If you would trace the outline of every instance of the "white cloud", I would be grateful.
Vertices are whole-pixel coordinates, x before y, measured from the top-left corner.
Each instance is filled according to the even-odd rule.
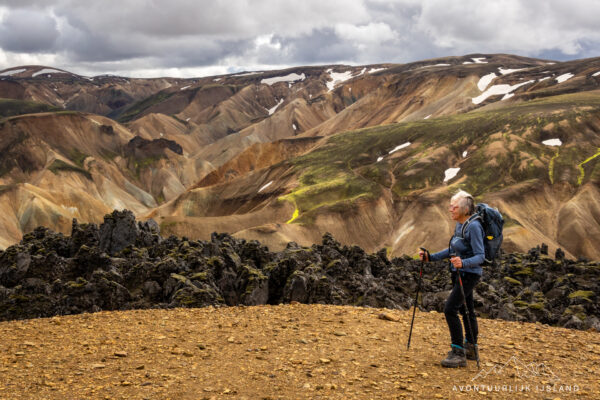
[[[378,22],[376,23],[370,23],[366,25],[358,26],[345,23],[336,24],[334,29],[338,37],[357,43],[366,44],[373,44],[395,39],[397,37],[397,33],[390,28],[390,26],[382,22]]]
[[[597,17],[600,13],[600,0],[579,0],[577,6],[561,0],[504,0],[500,2],[437,0],[343,0],[290,2],[277,0],[248,0],[213,1],[173,0],[168,3],[156,0],[114,0],[92,1],[70,0],[2,0],[0,13],[0,68],[14,67],[25,63],[49,65],[77,72],[87,71],[90,75],[109,72],[135,76],[146,76],[153,71],[181,76],[198,76],[207,70],[224,72],[277,69],[288,66],[341,63],[354,64],[371,64],[389,62],[407,62],[444,56],[474,53],[507,53],[538,57],[562,59],[592,57],[600,53],[600,31],[597,27]]]

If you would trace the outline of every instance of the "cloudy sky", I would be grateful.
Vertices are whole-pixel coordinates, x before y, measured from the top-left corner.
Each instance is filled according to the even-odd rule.
[[[341,63],[358,65],[391,62],[402,63],[437,57],[475,53],[507,53],[560,60],[600,56],[600,0],[590,0],[279,0],[0,0],[0,69],[29,64],[47,65],[86,75],[109,73],[137,77],[167,76],[186,77],[213,75],[248,70],[280,69],[290,66]]]

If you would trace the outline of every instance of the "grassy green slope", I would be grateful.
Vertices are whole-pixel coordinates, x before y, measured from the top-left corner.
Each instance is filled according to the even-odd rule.
[[[33,102],[31,101],[26,101],[0,98],[0,118],[2,118],[24,114],[36,113],[52,111],[58,111],[62,109],[46,104]]]
[[[600,181],[600,135],[600,92],[583,92],[539,99],[490,111],[480,111],[428,120],[382,126],[341,133],[331,137],[326,144],[307,154],[290,161],[300,177],[300,183],[292,192],[280,198],[295,203],[299,222],[309,222],[312,214],[321,207],[345,207],[360,198],[377,198],[383,190],[390,189],[397,197],[444,185],[444,171],[451,167],[461,167],[458,176],[448,182],[469,191],[477,196],[498,190],[516,183],[533,180],[551,184],[559,181],[578,186],[590,180]],[[542,140],[558,138],[564,143],[559,148],[543,145]],[[412,144],[390,156],[389,151],[406,142]],[[462,152],[468,149],[467,158],[462,158]],[[378,157],[385,157],[378,163]]]

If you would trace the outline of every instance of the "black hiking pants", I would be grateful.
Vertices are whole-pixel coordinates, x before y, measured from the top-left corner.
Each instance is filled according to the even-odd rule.
[[[467,316],[457,275],[457,272],[452,272],[452,280],[453,288],[445,304],[444,312],[450,332],[452,344],[463,347],[463,326],[458,316],[458,311],[462,314],[466,338],[469,343],[477,344],[478,327],[474,309],[473,292],[474,288],[480,279],[480,275],[463,271],[461,275],[468,309],[470,318]],[[467,318],[469,318],[471,328],[474,337],[472,337],[467,322]]]

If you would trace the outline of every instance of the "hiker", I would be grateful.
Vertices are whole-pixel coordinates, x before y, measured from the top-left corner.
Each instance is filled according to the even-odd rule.
[[[446,358],[440,362],[443,367],[466,367],[467,359],[473,360],[477,359],[475,347],[477,343],[478,329],[474,308],[473,295],[473,290],[483,274],[481,264],[485,261],[484,244],[484,230],[478,218],[469,219],[475,212],[474,198],[469,194],[461,190],[451,198],[449,209],[452,219],[457,222],[454,233],[447,248],[434,254],[430,254],[422,249],[418,252],[422,261],[436,261],[450,258],[451,266],[452,290],[446,301],[444,311],[451,338],[451,350]],[[460,273],[470,317],[468,321],[459,281],[457,276]],[[466,338],[463,343],[463,327],[458,316],[458,311],[462,314]],[[463,238],[463,225],[468,221]],[[470,322],[470,329],[466,323]]]

